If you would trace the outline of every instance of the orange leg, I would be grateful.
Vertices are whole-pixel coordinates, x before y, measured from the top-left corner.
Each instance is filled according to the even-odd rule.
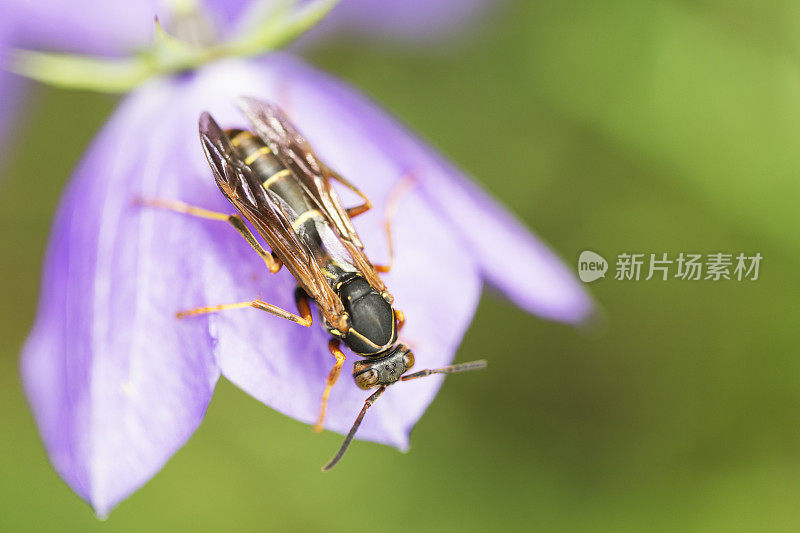
[[[353,218],[370,210],[372,206],[371,201],[367,199],[363,204],[346,209],[347,215],[351,218]]]
[[[413,187],[417,182],[410,173],[400,180],[392,189],[389,194],[385,211],[384,222],[388,246],[389,256],[389,261],[388,265],[375,265],[375,269],[379,272],[386,273],[390,271],[393,265],[394,259],[394,251],[391,227],[402,199]]]
[[[360,189],[351,183],[345,178],[341,176],[329,168],[326,167],[328,171],[328,175],[361,197],[364,202],[363,204],[353,207],[349,207],[345,210],[350,218],[354,218],[361,214],[366,212],[372,209],[372,203]]]
[[[307,295],[303,290],[298,288],[295,294],[296,303],[300,316],[296,315],[276,306],[269,304],[258,299],[246,302],[200,307],[177,313],[177,318],[183,318],[226,310],[252,307],[291,321],[306,327],[310,327],[314,321],[310,309]]]
[[[233,226],[245,239],[250,245],[262,258],[271,272],[275,273],[280,270],[282,263],[275,255],[266,251],[256,239],[238,214],[229,215],[190,205],[180,201],[167,199],[155,198],[146,198],[141,200],[142,205],[153,207],[162,208],[185,214],[202,218],[227,222]]]
[[[331,389],[338,379],[343,365],[345,361],[345,356],[340,349],[340,341],[337,339],[331,339],[328,346],[330,353],[336,358],[336,362],[330,372],[327,379],[325,388],[322,397],[319,418],[313,429],[314,432],[319,433],[323,430],[324,419],[326,414],[328,401]]]
[[[368,197],[364,194],[353,184],[346,179],[330,169],[328,169],[330,176],[337,181],[349,189],[364,200],[363,204],[346,209],[347,214],[351,219],[370,210],[372,206],[372,204]]]

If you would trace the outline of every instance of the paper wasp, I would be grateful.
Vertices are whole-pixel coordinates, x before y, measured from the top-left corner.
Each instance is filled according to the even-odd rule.
[[[328,470],[338,463],[352,440],[367,410],[391,384],[437,373],[446,374],[484,368],[487,362],[478,361],[406,374],[415,362],[411,349],[397,339],[405,319],[402,312],[393,308],[393,300],[378,272],[388,272],[391,266],[374,266],[366,256],[350,219],[371,209],[371,202],[361,191],[318,159],[306,141],[277,107],[254,99],[242,97],[236,102],[251,124],[252,131],[236,129],[223,130],[207,112],[200,115],[199,126],[201,142],[219,189],[240,213],[230,215],[211,211],[172,200],[148,199],[146,204],[200,217],[229,222],[262,258],[272,274],[285,265],[298,282],[295,298],[298,311],[297,315],[261,300],[197,308],[177,314],[182,317],[238,308],[253,307],[308,327],[313,321],[308,299],[314,301],[322,317],[323,325],[331,336],[329,351],[337,359],[325,383],[316,431],[322,430],[330,390],[337,380],[345,360],[341,342],[364,359],[354,363],[353,376],[358,387],[376,390],[367,400],[336,455],[322,470]],[[344,209],[331,183],[333,179],[362,198],[363,204]],[[272,251],[265,250],[244,222],[242,216],[253,226]],[[393,256],[390,222],[387,217],[386,228],[391,260]]]

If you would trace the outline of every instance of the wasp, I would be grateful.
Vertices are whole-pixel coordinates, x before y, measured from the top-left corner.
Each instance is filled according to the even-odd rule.
[[[356,186],[324,164],[278,107],[249,97],[240,97],[236,103],[250,123],[252,130],[234,129],[223,130],[207,112],[200,114],[199,125],[201,143],[219,189],[239,213],[233,214],[219,213],[173,200],[147,199],[145,204],[199,217],[227,222],[235,228],[261,257],[272,274],[285,266],[298,282],[295,297],[298,315],[258,299],[246,302],[201,307],[178,313],[180,318],[232,309],[252,307],[307,327],[314,323],[309,303],[312,299],[321,314],[322,323],[331,337],[327,348],[336,361],[325,382],[315,431],[322,431],[330,391],[338,379],[345,360],[341,343],[363,359],[354,363],[352,375],[358,388],[375,391],[369,396],[337,453],[322,469],[327,471],[339,462],[355,435],[368,409],[391,384],[439,373],[446,374],[485,368],[484,360],[409,373],[416,361],[412,350],[397,339],[406,317],[393,306],[394,299],[378,274],[390,271],[394,256],[391,234],[391,216],[387,213],[386,226],[390,260],[387,266],[373,265],[367,257],[351,219],[369,210],[372,202]],[[334,180],[361,198],[364,203],[345,209],[332,185]],[[400,181],[397,194],[387,204],[387,212],[396,212],[397,196],[414,185],[412,181]],[[269,246],[268,252],[246,225],[246,219]]]

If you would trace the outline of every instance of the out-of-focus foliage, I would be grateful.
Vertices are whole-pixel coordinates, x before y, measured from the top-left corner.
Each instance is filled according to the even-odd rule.
[[[541,28],[529,34],[530,74],[536,95],[566,116],[607,138],[610,143],[661,164],[671,178],[748,225],[763,231],[787,245],[796,244],[796,233],[785,230],[796,221],[796,204],[800,194],[800,160],[795,152],[800,132],[799,59],[790,42],[778,43],[779,37],[759,39],[770,31],[781,32],[782,17],[794,22],[794,30],[800,30],[800,9],[773,12],[774,18],[750,23],[748,10],[740,10],[741,20],[720,16],[715,5],[703,8],[665,2],[624,2],[606,3],[586,2],[548,3],[534,11]]]
[[[449,380],[412,435],[412,452],[405,456],[389,448],[358,441],[339,470],[323,475],[318,469],[340,442],[334,434],[316,436],[305,426],[271,411],[223,382],[199,431],[155,479],[100,524],[49,467],[18,384],[17,355],[34,313],[39,267],[52,213],[68,174],[113,103],[104,96],[43,89],[34,93],[29,120],[11,134],[11,154],[0,185],[0,424],[0,473],[0,530],[89,530],[104,527],[123,531],[230,528],[292,530],[375,530],[363,513],[381,517],[381,530],[463,530],[496,528],[558,530],[796,530],[800,524],[800,359],[797,355],[798,225],[800,82],[800,4],[789,2],[517,2],[459,48],[426,54],[342,43],[312,55],[318,64],[368,91],[484,183],[571,262],[587,247],[611,258],[620,252],[762,252],[762,278],[755,282],[599,281],[590,286],[606,311],[606,329],[591,336],[528,316],[488,294],[460,351],[459,360],[489,357],[489,371]]]

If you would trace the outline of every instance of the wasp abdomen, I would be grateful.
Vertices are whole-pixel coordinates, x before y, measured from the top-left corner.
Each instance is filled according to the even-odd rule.
[[[232,143],[240,153],[243,161],[261,176],[271,176],[284,168],[283,166],[267,145],[260,139],[247,130],[228,130],[227,133]]]
[[[282,199],[294,212],[290,220],[293,229],[303,241],[322,267],[324,273],[332,285],[338,283],[343,276],[356,270],[350,262],[346,251],[342,246],[324,215],[310,198],[293,173],[285,167],[261,138],[246,130],[233,129],[225,131],[231,142],[237,150],[242,161],[254,171],[264,187]]]
[[[247,130],[228,130],[227,133],[232,143],[239,152],[242,159],[257,175],[263,186],[275,193],[289,205],[299,217],[307,217],[310,210],[314,209],[314,206],[309,200],[290,170],[285,167],[266,144],[257,136]]]

